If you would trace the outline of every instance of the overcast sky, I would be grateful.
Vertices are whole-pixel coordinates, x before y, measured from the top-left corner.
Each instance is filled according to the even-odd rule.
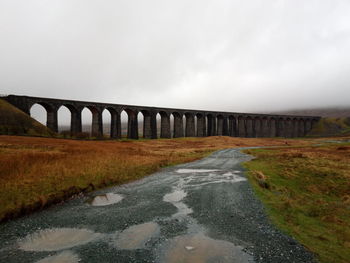
[[[0,0],[0,94],[19,94],[116,103],[244,112],[284,110],[282,109],[328,106],[350,106],[350,0],[342,0],[152,0]]]

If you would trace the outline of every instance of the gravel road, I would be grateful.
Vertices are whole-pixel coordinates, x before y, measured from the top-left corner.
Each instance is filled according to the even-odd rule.
[[[314,262],[312,254],[307,251],[293,239],[283,234],[270,224],[266,216],[262,205],[255,196],[245,176],[241,163],[250,159],[249,155],[241,153],[239,148],[219,151],[204,159],[194,162],[164,169],[157,173],[136,182],[91,193],[85,196],[80,196],[69,201],[40,212],[0,225],[0,262],[134,262],[186,262],[190,263],[203,262],[223,263],[228,262],[267,262],[271,263],[284,262]]]

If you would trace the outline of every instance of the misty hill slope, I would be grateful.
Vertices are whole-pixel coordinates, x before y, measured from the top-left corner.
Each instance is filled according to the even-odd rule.
[[[308,136],[316,137],[337,136],[342,136],[350,134],[350,107],[335,107],[331,108],[317,108],[311,109],[289,110],[277,112],[273,112],[279,114],[309,116],[318,116],[323,117],[313,128],[308,134]]]
[[[346,117],[348,118],[322,118],[313,128],[308,134],[308,136],[316,137],[337,136],[341,136],[350,135],[350,117]]]
[[[54,135],[55,133],[20,110],[10,104],[4,100],[0,99],[0,135],[20,135],[41,136],[50,137]]]
[[[350,107],[335,107],[331,108],[318,108],[310,109],[290,110],[283,111],[277,112],[273,112],[278,114],[295,115],[318,116],[323,117],[337,118],[341,118],[350,117]]]

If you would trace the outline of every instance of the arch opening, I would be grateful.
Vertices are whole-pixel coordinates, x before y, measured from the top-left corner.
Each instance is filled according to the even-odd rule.
[[[159,112],[157,112],[156,116],[156,120],[157,126],[156,124],[157,130],[157,138],[160,138],[161,130],[161,116]]]
[[[121,138],[127,138],[128,130],[128,115],[126,111],[124,110],[122,110],[120,114],[121,124]]]
[[[175,119],[174,121],[174,115],[172,114],[170,114],[170,134],[172,139],[174,136],[174,123]]]
[[[65,105],[61,105],[58,110],[57,112],[58,118],[58,131],[63,137],[67,137],[71,135],[71,112],[67,106]]]
[[[138,112],[136,113],[137,125],[137,131],[138,135],[137,136],[137,140],[139,137],[143,138],[144,136],[144,114],[142,112]]]
[[[42,124],[45,125],[47,124],[47,110],[42,104],[38,103],[34,103],[30,108],[30,117],[31,117]]]
[[[32,105],[29,110],[29,114],[35,119],[36,119],[41,123],[45,125],[51,130],[54,132],[58,132],[57,114],[57,110],[56,106],[48,104],[44,102],[37,102]]]
[[[111,138],[111,123],[112,115],[109,109],[103,109],[102,114],[102,128],[103,136],[107,138]]]
[[[86,136],[88,137],[92,136],[92,113],[90,109],[86,107],[85,106],[81,112],[81,116],[82,130],[82,136]]]

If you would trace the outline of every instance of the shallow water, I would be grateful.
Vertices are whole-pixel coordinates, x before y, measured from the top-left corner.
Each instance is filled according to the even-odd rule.
[[[41,230],[28,235],[23,239],[19,240],[18,244],[20,249],[27,251],[56,251],[69,248],[76,246],[85,244],[94,240],[98,239],[101,235],[92,231],[86,229],[64,228],[55,228],[51,229],[47,229]]]
[[[74,253],[70,251],[64,251],[60,253],[55,255],[46,257],[36,262],[37,263],[78,263],[80,260],[80,258]]]
[[[241,263],[252,262],[253,257],[242,251],[242,247],[236,246],[229,242],[210,238],[199,232],[198,234],[179,236],[167,242],[160,258],[160,262],[169,263],[201,263],[205,262],[226,263]]]
[[[153,222],[149,222],[143,224],[131,226],[119,234],[117,234],[117,237],[114,243],[115,245],[118,249],[127,250],[133,250],[138,249],[145,248],[146,243],[153,237],[159,235],[160,231],[160,229],[158,224]]]
[[[113,193],[105,193],[107,194],[99,195],[94,197],[90,200],[87,202],[93,206],[103,206],[115,204],[121,201],[124,197],[121,195]]]
[[[179,202],[188,195],[187,194],[184,190],[175,190],[172,192],[167,194],[163,197],[163,201],[172,203]]]
[[[176,171],[176,172],[181,174],[194,173],[202,173],[215,172],[220,170],[210,169],[179,169],[177,170]]]

